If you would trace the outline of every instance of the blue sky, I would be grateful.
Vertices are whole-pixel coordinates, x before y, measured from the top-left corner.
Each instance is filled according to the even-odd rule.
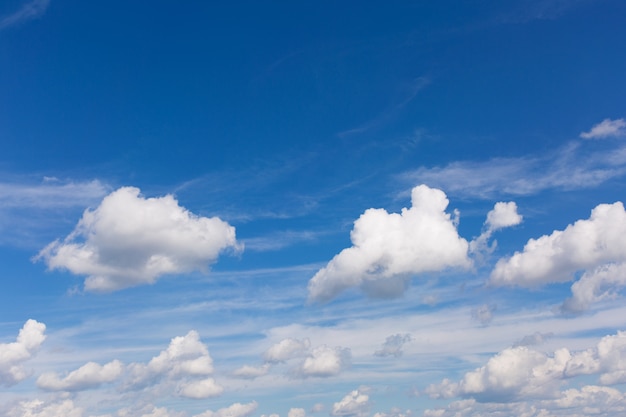
[[[626,4],[617,0],[580,0],[333,2],[151,3],[8,0],[0,5],[0,412],[11,417],[275,417],[542,416],[622,415],[626,406],[626,214],[623,203],[626,187],[626,81]]]

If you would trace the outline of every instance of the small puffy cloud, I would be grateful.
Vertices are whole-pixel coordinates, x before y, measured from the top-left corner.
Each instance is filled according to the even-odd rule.
[[[203,399],[218,396],[222,394],[224,390],[223,387],[216,383],[213,378],[205,378],[207,379],[197,380],[181,383],[178,392],[178,394],[182,397],[198,399]]]
[[[535,332],[534,334],[525,336],[518,341],[513,344],[513,347],[522,346],[530,346],[539,345],[543,343],[548,339],[553,337],[555,335],[552,333],[543,333]]]
[[[381,349],[375,351],[374,356],[385,357],[389,356],[400,357],[403,353],[402,349],[404,345],[412,340],[411,334],[396,334],[394,335],[388,336],[383,344]]]
[[[112,382],[119,378],[124,370],[123,364],[119,360],[115,360],[103,365],[93,362],[89,362],[76,370],[69,373],[65,377],[61,378],[55,373],[43,373],[37,380],[37,386],[42,389],[52,391],[78,391],[97,387],[104,383]]]
[[[577,221],[562,231],[555,231],[538,239],[530,239],[522,252],[516,252],[511,258],[499,260],[491,274],[490,282],[495,285],[514,285],[524,287],[534,287],[553,282],[564,282],[573,279],[574,272],[595,267],[610,262],[626,261],[626,212],[621,201],[613,204],[601,204],[594,208],[589,219]]]
[[[609,137],[617,137],[626,135],[626,122],[623,118],[612,120],[607,118],[601,122],[593,126],[590,131],[581,133],[579,137],[586,139],[601,139]]]
[[[412,207],[402,209],[401,213],[389,213],[383,209],[368,209],[355,222],[350,236],[353,246],[342,251],[337,255],[309,281],[308,289],[310,301],[328,301],[347,288],[359,287],[373,297],[384,297],[397,296],[405,290],[407,281],[411,276],[427,272],[433,272],[455,267],[468,268],[471,263],[467,256],[468,242],[458,235],[455,219],[445,212],[449,202],[443,191],[420,185],[412,189]]]
[[[321,412],[325,410],[325,405],[322,403],[317,403],[312,406],[311,411],[313,413],[317,413]]]
[[[566,299],[561,307],[562,312],[574,313],[586,310],[592,304],[603,300],[617,298],[620,290],[626,287],[626,262],[616,264],[612,263],[600,266],[592,271],[586,272],[571,286],[572,297]]]
[[[264,354],[265,361],[272,363],[284,362],[290,359],[303,356],[307,353],[310,346],[310,342],[308,338],[301,340],[290,338],[286,338],[270,347]]]
[[[484,304],[476,308],[471,311],[471,315],[473,319],[479,321],[481,324],[486,325],[492,321],[493,317],[493,313],[496,309],[496,307],[491,305]]]
[[[257,402],[255,401],[246,404],[236,403],[228,407],[223,408],[216,411],[208,410],[200,414],[195,415],[192,417],[246,417],[252,415],[256,410],[258,406]]]
[[[306,417],[306,411],[302,408],[291,408],[288,413],[288,417]]]
[[[128,379],[125,384],[125,389],[138,389],[159,384],[166,386],[174,384],[178,386],[176,391],[180,396],[194,398],[205,398],[220,395],[223,390],[212,378],[206,377],[213,373],[213,362],[206,346],[200,341],[198,332],[192,330],[186,335],[173,338],[166,350],[161,351],[159,355],[152,358],[147,364],[141,363],[132,363],[127,368]]]
[[[43,259],[51,270],[64,269],[78,275],[86,275],[85,289],[89,291],[113,291],[132,286],[154,283],[161,275],[183,273],[197,270],[204,271],[226,249],[239,247],[236,241],[234,227],[216,217],[210,218],[196,216],[180,206],[172,195],[156,198],[145,198],[140,195],[140,190],[133,187],[123,187],[106,196],[95,210],[86,210],[73,232],[62,241],[54,241],[41,251],[35,259]]]
[[[297,374],[302,377],[327,377],[336,375],[351,365],[351,352],[349,348],[334,347],[330,347],[323,345],[312,350],[297,370]]]
[[[410,417],[413,415],[411,410],[405,410],[397,407],[393,407],[389,412],[378,412],[373,416],[376,417]]]
[[[253,379],[267,374],[270,368],[269,364],[264,364],[264,365],[257,367],[245,365],[235,370],[233,374],[235,377],[247,379]]]
[[[29,373],[20,365],[31,358],[38,350],[46,337],[44,333],[46,328],[45,324],[29,319],[24,325],[20,331],[15,342],[3,344],[0,344],[0,386],[10,386],[16,384],[28,377]]]
[[[344,397],[341,401],[334,403],[330,414],[333,416],[358,417],[365,417],[369,415],[370,406],[369,397],[362,389],[352,391]]]
[[[82,408],[75,406],[72,400],[68,399],[60,401],[47,403],[38,399],[28,401],[23,401],[9,411],[7,417],[80,417],[84,416]]]
[[[125,408],[119,410],[115,413],[115,417],[187,417],[187,414],[183,412],[176,412],[168,409],[164,407],[157,407],[151,404],[146,404],[144,405],[136,405],[131,407]],[[109,417],[107,415],[101,417]]]
[[[520,224],[523,218],[517,211],[517,206],[515,202],[497,202],[492,210],[488,214],[485,224],[490,231],[494,231]]]

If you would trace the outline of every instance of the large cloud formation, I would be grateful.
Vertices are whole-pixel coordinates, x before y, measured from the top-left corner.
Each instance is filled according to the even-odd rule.
[[[535,287],[550,283],[572,281],[576,272],[593,268],[609,263],[626,261],[626,212],[621,201],[613,204],[601,204],[594,208],[589,219],[577,221],[562,231],[555,231],[538,239],[529,239],[522,252],[516,252],[512,257],[498,261],[490,276],[490,282],[495,285],[511,285],[523,287]]]
[[[447,268],[456,267],[466,268],[470,266],[470,261],[467,256],[468,242],[459,236],[456,227],[455,220],[445,211],[449,203],[444,192],[421,185],[412,189],[412,208],[402,208],[401,213],[389,213],[383,209],[368,209],[355,222],[351,235],[352,247],[345,249],[338,254],[310,280],[308,287],[310,301],[328,301],[349,287],[359,287],[372,296],[385,297],[398,295],[404,291],[407,280],[413,275],[426,272],[440,271]]]
[[[24,325],[20,331],[15,342],[3,344],[0,344],[0,386],[10,386],[16,384],[29,376],[28,372],[20,365],[24,362],[31,358],[38,350],[46,337],[44,334],[46,327],[43,323],[30,319]]]
[[[234,227],[216,217],[210,218],[196,216],[180,206],[172,195],[156,198],[143,198],[138,188],[123,187],[106,196],[96,210],[86,210],[74,231],[62,241],[54,241],[41,251],[36,259],[44,259],[50,269],[65,269],[76,275],[87,275],[84,288],[89,291],[112,291],[142,284],[152,284],[162,275],[182,273],[198,270],[203,271],[227,248],[238,249]]]

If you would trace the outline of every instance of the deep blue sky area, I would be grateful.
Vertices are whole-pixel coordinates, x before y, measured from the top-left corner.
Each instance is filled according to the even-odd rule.
[[[0,6],[0,415],[11,417],[432,417],[583,416],[593,408],[598,416],[620,417],[626,407],[626,212],[622,204],[626,190],[626,3],[619,0],[514,0],[230,2],[6,0]]]

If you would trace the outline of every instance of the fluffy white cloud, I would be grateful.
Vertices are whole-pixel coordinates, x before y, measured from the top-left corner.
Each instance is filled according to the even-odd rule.
[[[252,415],[259,405],[254,401],[246,404],[236,403],[231,405],[231,406],[214,411],[208,410],[193,417],[246,417]]]
[[[21,365],[24,362],[31,358],[38,350],[46,337],[44,334],[46,326],[42,323],[29,319],[24,325],[20,331],[15,342],[3,344],[0,344],[0,386],[11,386],[27,378],[29,374]]]
[[[322,345],[312,350],[297,370],[297,374],[303,377],[327,377],[336,375],[351,365],[351,352],[349,348],[333,347]]]
[[[567,312],[579,312],[588,309],[591,304],[602,300],[616,298],[620,289],[626,287],[626,262],[615,264],[613,263],[600,266],[594,270],[583,274],[580,279],[571,286],[572,296],[566,300],[561,307],[562,311]]]
[[[601,122],[593,126],[589,132],[581,132],[580,137],[586,139],[600,139],[610,137],[615,137],[622,136],[626,135],[626,122],[623,118],[612,120],[607,118]]]
[[[372,296],[381,297],[397,296],[404,291],[408,279],[413,275],[456,267],[465,268],[471,266],[467,256],[468,242],[459,236],[456,227],[455,220],[445,211],[449,203],[444,192],[421,185],[412,189],[412,207],[402,209],[401,213],[389,213],[383,209],[369,209],[356,220],[351,235],[352,247],[343,250],[330,261],[326,267],[317,272],[308,285],[309,297],[310,301],[328,301],[349,287],[360,287]]]
[[[495,285],[515,285],[525,287],[532,287],[553,282],[563,282],[571,280],[576,271],[596,267],[604,263],[622,261],[626,261],[626,212],[621,201],[613,204],[601,204],[594,208],[589,219],[577,221],[562,231],[555,231],[550,235],[545,235],[537,239],[530,239],[522,252],[516,252],[511,258],[499,260],[491,274],[490,282]]]
[[[8,412],[8,417],[79,417],[83,417],[83,409],[74,405],[73,400],[67,399],[60,401],[47,403],[41,400],[36,399],[29,401],[22,401]]]
[[[168,409],[164,407],[157,407],[151,404],[147,404],[145,405],[137,405],[132,407],[124,408],[119,410],[115,413],[115,417],[187,417],[187,414],[183,412],[176,412]],[[98,416],[101,417],[110,417],[107,415],[105,416]]]
[[[288,413],[288,417],[306,417],[306,411],[302,408],[291,408]]]
[[[404,410],[400,408],[396,407],[394,407],[388,412],[378,412],[373,416],[376,417],[410,417],[413,415],[411,410]]]
[[[370,406],[369,397],[362,389],[352,391],[348,394],[340,401],[333,404],[331,415],[334,416],[359,417],[365,417],[369,415]]]
[[[126,389],[138,389],[158,384],[177,384],[179,388],[175,391],[181,396],[195,398],[205,398],[220,395],[223,390],[212,378],[207,378],[213,371],[213,362],[206,346],[200,341],[198,332],[192,330],[187,335],[173,338],[166,350],[161,351],[159,355],[152,358],[147,364],[141,363],[132,363],[127,367],[128,379],[125,385]]]
[[[583,375],[598,375],[601,384],[616,384],[626,382],[626,332],[618,332],[617,334],[603,337],[595,347],[577,352],[571,352],[565,348],[558,349],[551,355],[523,346],[519,346],[506,349],[489,359],[485,365],[465,374],[458,383],[445,379],[440,383],[429,386],[426,391],[433,398],[469,397],[481,402],[492,402],[515,401],[531,399],[553,399],[559,397],[560,389],[567,379]]]
[[[488,247],[488,241],[494,232],[504,228],[520,224],[524,218],[517,212],[517,206],[515,202],[497,202],[492,210],[488,212],[481,235],[470,242],[469,247],[471,253],[479,259],[483,253],[491,253],[495,248],[496,242],[494,241],[492,245]]]
[[[233,372],[233,375],[240,378],[249,379],[253,379],[267,374],[270,368],[269,364],[264,364],[264,365],[257,367],[245,365],[237,369]]]
[[[38,254],[37,259],[44,259],[50,269],[65,269],[77,275],[87,275],[84,289],[92,291],[112,291],[127,287],[152,283],[163,274],[174,274],[206,269],[209,264],[215,261],[220,252],[228,248],[238,248],[233,227],[216,217],[210,218],[196,216],[180,206],[172,195],[156,198],[143,198],[137,188],[123,187],[106,196],[95,210],[86,210],[74,231],[62,241],[52,242]]]
[[[222,394],[224,390],[223,387],[216,383],[213,378],[205,378],[207,379],[197,380],[182,383],[179,387],[178,394],[183,397],[198,399],[203,399],[218,396]]]
[[[62,379],[55,373],[47,373],[40,375],[37,381],[37,386],[45,390],[56,391],[78,391],[97,387],[104,383],[112,382],[119,378],[124,370],[123,364],[119,360],[115,360],[103,365],[101,365],[94,362],[90,362],[71,372]]]
[[[300,340],[291,338],[286,338],[270,347],[264,354],[264,359],[268,362],[274,363],[283,362],[293,358],[304,356],[307,353],[310,346],[310,342],[308,338]]]
[[[380,350],[376,350],[374,353],[375,356],[385,357],[389,356],[400,357],[402,354],[402,347],[413,339],[410,334],[396,334],[387,337]]]

